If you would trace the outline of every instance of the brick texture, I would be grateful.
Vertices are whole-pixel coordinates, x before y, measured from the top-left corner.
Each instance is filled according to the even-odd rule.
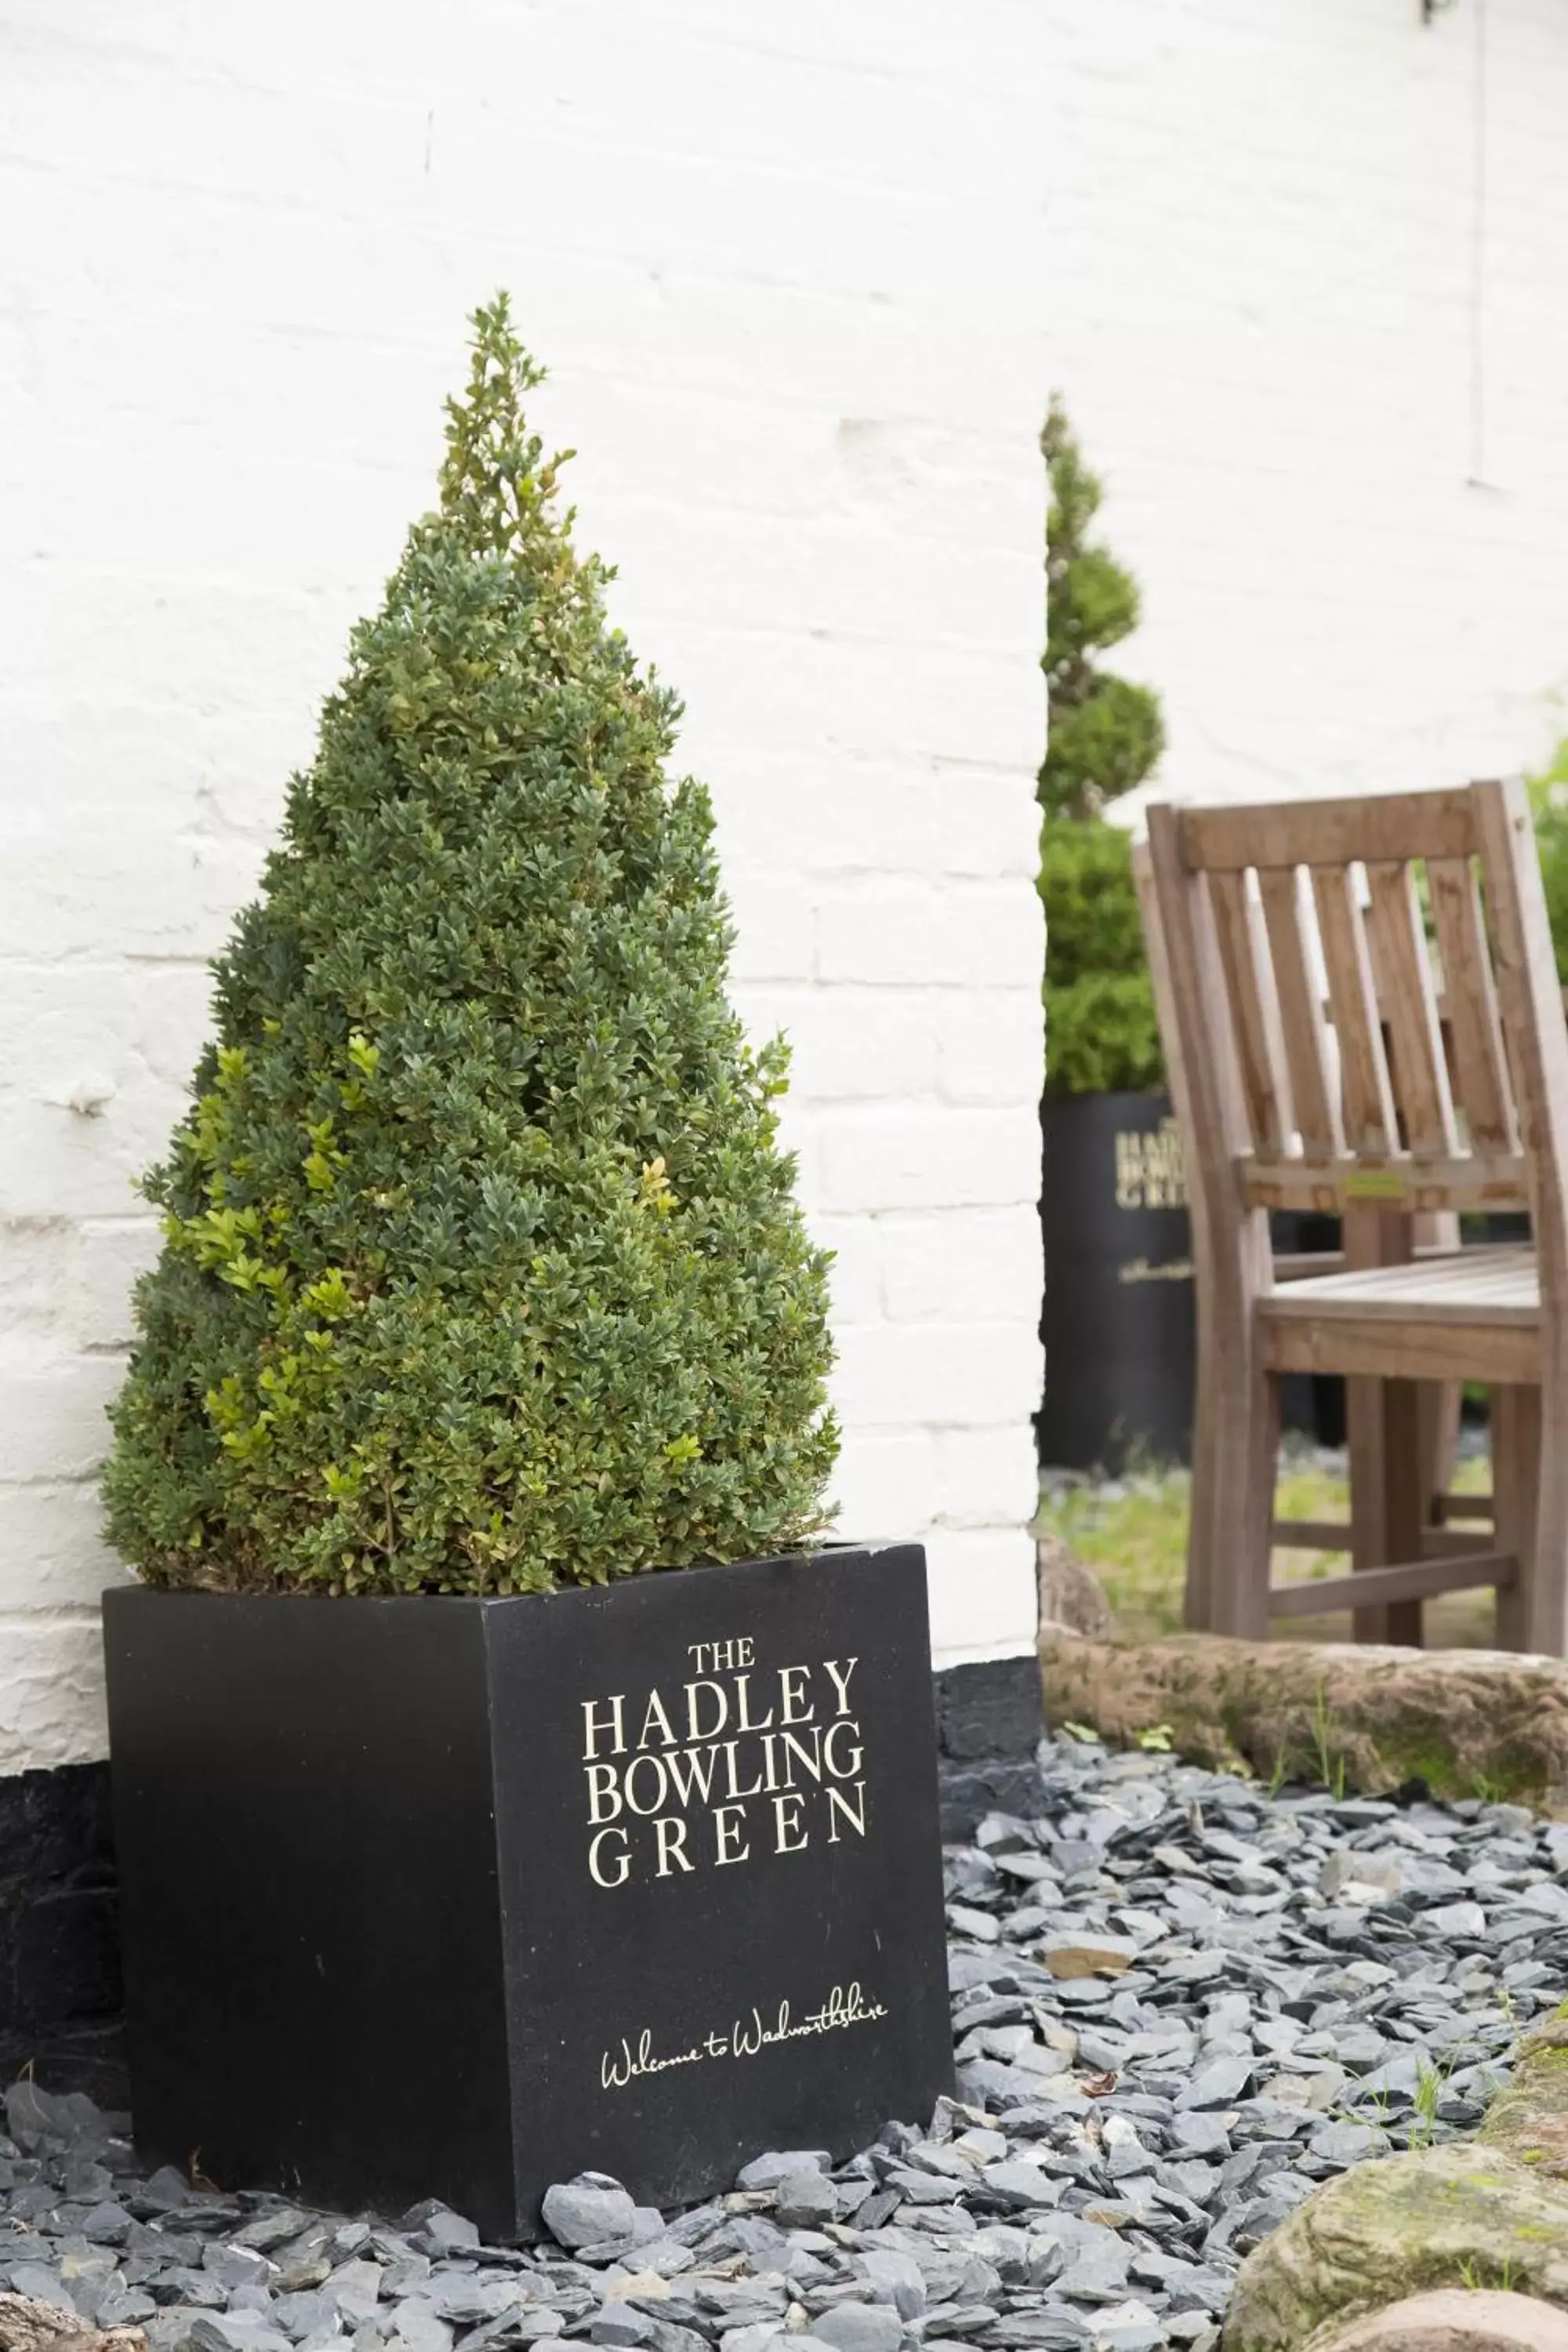
[[[90,1480],[126,1339],[128,1284],[156,1242],[130,1187],[175,1120],[206,1020],[206,963],[256,877],[289,769],[310,756],[315,707],[433,483],[442,395],[459,376],[466,311],[501,282],[552,378],[539,400],[541,429],[584,449],[572,472],[583,540],[620,564],[615,614],[689,703],[682,755],[712,782],[737,920],[736,996],[753,1027],[789,1026],[798,1045],[788,1117],[809,1211],[839,1252],[844,1533],[928,1536],[941,1660],[1016,1654],[1032,1639],[1030,1414],[1037,1402],[1038,966],[1030,775],[1040,740],[1038,422],[1044,383],[1045,24],[1035,0],[805,2],[768,15],[708,0],[542,0],[526,8],[278,5],[260,19],[151,0],[114,17],[23,3],[6,13],[0,186],[18,232],[0,260],[0,590],[6,649],[0,847],[0,1772],[93,1758],[103,1746],[94,1596],[117,1571],[98,1541]]]

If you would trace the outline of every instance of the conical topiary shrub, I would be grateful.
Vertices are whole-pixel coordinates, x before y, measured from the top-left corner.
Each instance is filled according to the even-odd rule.
[[[291,782],[283,842],[216,969],[217,1039],[197,1069],[195,1104],[146,1190],[165,1210],[163,1255],[137,1290],[140,1341],[118,1402],[105,1486],[111,1540],[150,1582],[223,1589],[520,1592],[784,1548],[817,1531],[837,1436],[826,1408],[826,1260],[807,1241],[774,1127],[784,1049],[749,1050],[724,997],[728,933],[703,788],[663,778],[680,705],[638,667],[604,614],[605,567],[577,557],[521,398],[540,378],[498,300],[479,312],[468,395],[451,404],[438,509],[415,526],[379,614],[355,630],[347,677],[324,709],[315,765]]]

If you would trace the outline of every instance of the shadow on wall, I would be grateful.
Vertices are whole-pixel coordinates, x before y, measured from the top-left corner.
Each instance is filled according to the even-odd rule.
[[[102,1762],[25,1773],[0,1781],[0,2082],[11,2080],[28,2062],[53,2091],[82,2090],[110,2109],[128,2105],[121,2032],[116,1885],[110,1818],[109,1766]]]

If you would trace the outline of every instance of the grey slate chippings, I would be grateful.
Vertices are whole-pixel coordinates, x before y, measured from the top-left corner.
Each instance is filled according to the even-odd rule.
[[[1238,2263],[1318,2183],[1374,2154],[1470,2129],[1504,2078],[1514,2034],[1568,1990],[1568,1826],[1538,1823],[1517,1807],[1334,1799],[1327,1790],[1279,1792],[1157,1757],[1064,1739],[1043,1743],[1037,1813],[992,1817],[945,1859],[958,2097],[836,2167],[824,2150],[759,2151],[729,2195],[662,2217],[603,2174],[556,2184],[544,2200],[551,2237],[528,2249],[484,2247],[468,2220],[427,2201],[394,2221],[310,2213],[268,2192],[199,2192],[170,2167],[143,2177],[134,2163],[127,2119],[24,2080],[7,2090],[0,2157],[0,2286],[73,2310],[93,2326],[144,2326],[152,2352],[495,2352],[559,2338],[635,2352],[1212,2352]]]

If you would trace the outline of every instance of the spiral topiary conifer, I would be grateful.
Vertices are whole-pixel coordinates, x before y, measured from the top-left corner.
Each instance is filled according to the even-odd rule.
[[[216,970],[217,1036],[197,1068],[195,1104],[146,1189],[164,1211],[164,1249],[136,1294],[140,1340],[118,1402],[105,1487],[110,1538],[150,1582],[226,1589],[515,1593],[774,1550],[817,1532],[837,1433],[826,1408],[826,1259],[807,1242],[775,1124],[786,1055],[778,1040],[752,1054],[725,998],[729,933],[702,787],[664,781],[680,708],[605,623],[604,565],[575,555],[542,443],[525,428],[521,400],[542,375],[515,338],[504,296],[478,312],[467,396],[450,403],[438,510],[415,525],[379,614],[355,629],[347,677],[324,707],[315,764],[290,782],[283,839]]]
[[[1143,781],[1162,753],[1164,737],[1159,699],[1152,690],[1095,668],[1093,654],[1128,636],[1139,622],[1139,593],[1133,578],[1089,532],[1102,500],[1101,483],[1085,463],[1059,397],[1053,394],[1040,441],[1050,487],[1047,538],[1047,643],[1042,663],[1047,684],[1048,736],[1037,789],[1043,810],[1039,887],[1047,915],[1047,957],[1045,990],[1048,1092],[1062,1095],[1150,1088],[1162,1084],[1163,1063],[1127,834],[1103,819],[1105,804]]]
[[[1163,750],[1164,734],[1159,699],[1151,690],[1095,667],[1094,654],[1121,641],[1136,628],[1140,614],[1139,589],[1131,576],[1089,532],[1103,497],[1100,480],[1085,463],[1059,397],[1053,394],[1040,440],[1050,486],[1047,541],[1047,646],[1041,660],[1047,686],[1048,731],[1047,754],[1039,772],[1039,799],[1047,816],[1084,821],[1100,816],[1108,802],[1137,785],[1150,773]]]

